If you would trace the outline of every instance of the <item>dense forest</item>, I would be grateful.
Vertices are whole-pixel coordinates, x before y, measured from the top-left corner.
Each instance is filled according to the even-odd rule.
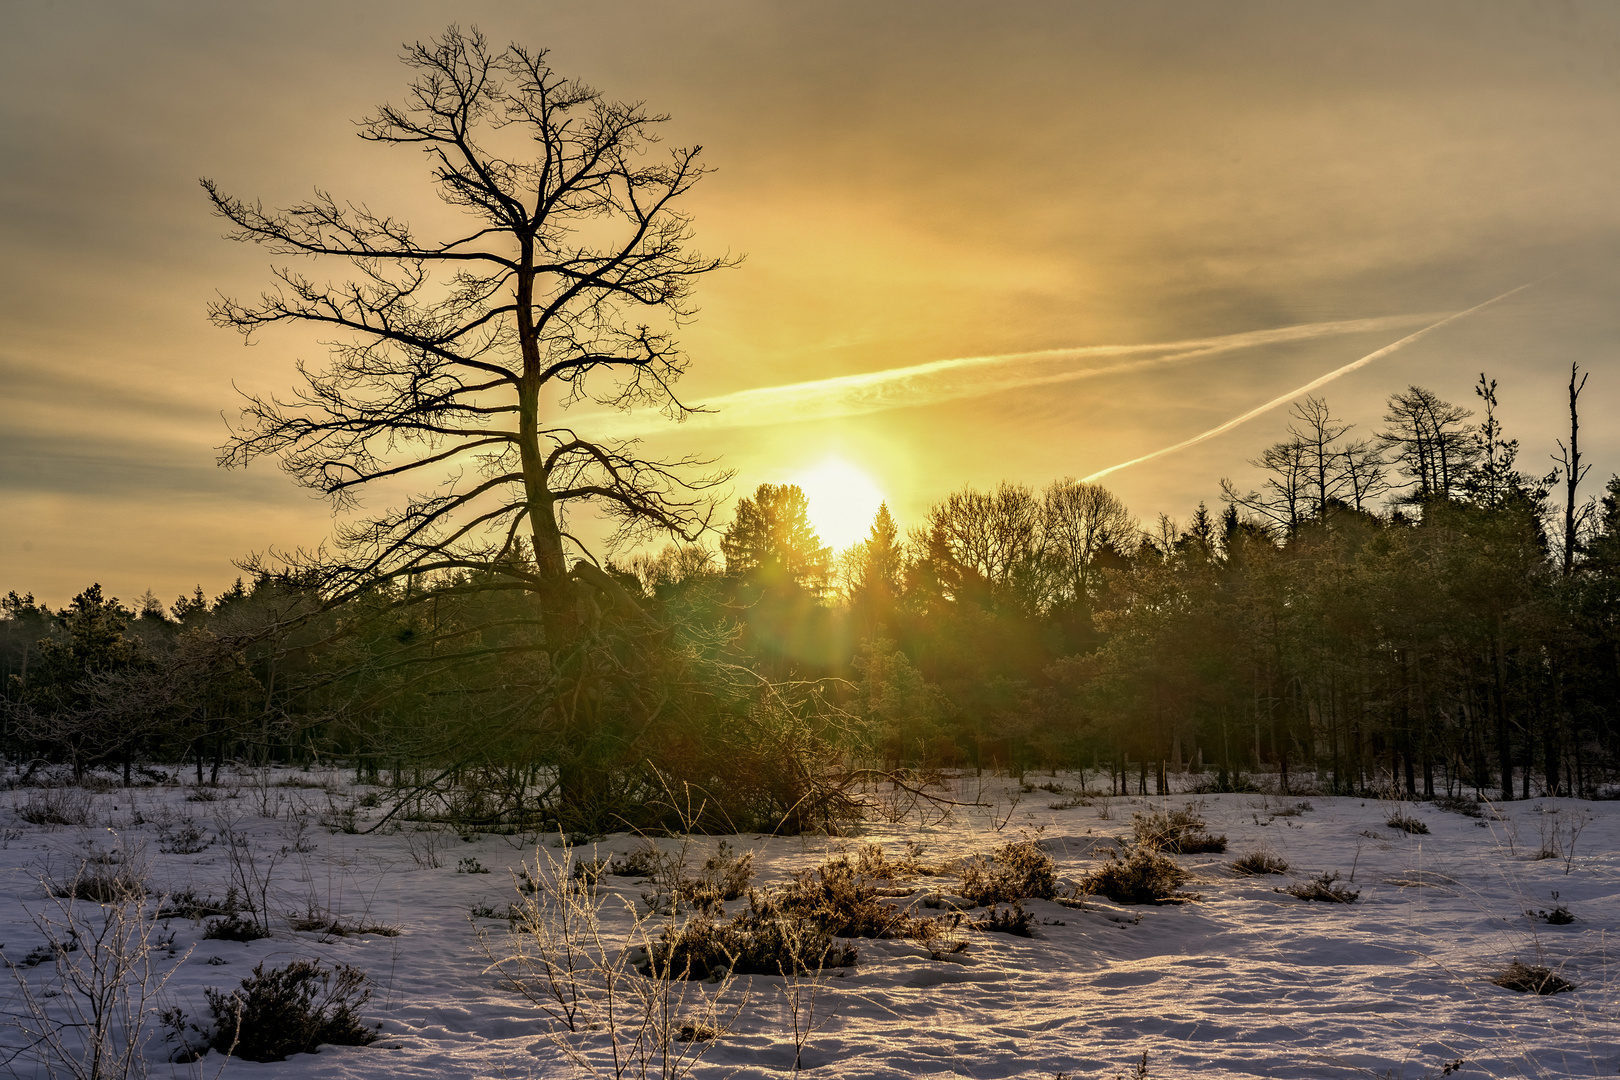
[[[1579,451],[1544,478],[1523,474],[1496,417],[1495,387],[1481,379],[1482,419],[1418,386],[1391,397],[1384,429],[1360,441],[1315,397],[1296,406],[1289,437],[1256,457],[1254,489],[1225,482],[1218,513],[1201,505],[1185,524],[1162,516],[1146,528],[1103,486],[1062,479],[1039,491],[1017,484],[953,492],[904,535],[884,507],[865,542],[836,554],[818,542],[799,488],[766,484],[741,500],[717,547],[685,543],[606,564],[596,602],[579,601],[569,655],[547,646],[542,600],[496,573],[450,570],[379,581],[335,599],[296,571],[258,572],[222,595],[122,603],[92,585],[59,611],[10,592],[0,624],[6,751],[16,762],[110,768],[128,783],[145,762],[191,761],[202,784],[227,760],[343,760],[474,817],[542,816],[595,823],[679,812],[711,823],[804,826],[837,816],[846,786],[865,776],[925,776],[928,768],[1087,769],[1116,790],[1165,791],[1168,771],[1196,771],[1211,790],[1241,789],[1260,770],[1291,790],[1590,795],[1613,783],[1620,718],[1620,477],[1597,499],[1581,499]]]

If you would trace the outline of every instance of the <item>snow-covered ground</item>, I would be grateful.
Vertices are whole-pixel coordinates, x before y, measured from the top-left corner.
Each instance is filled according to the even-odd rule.
[[[893,856],[914,841],[931,861],[985,853],[1022,835],[1037,836],[1070,882],[1097,865],[1099,846],[1130,833],[1132,811],[1179,808],[1196,799],[1212,832],[1227,834],[1227,852],[1179,857],[1202,901],[1164,906],[1026,904],[1039,920],[1033,939],[972,932],[968,950],[938,960],[912,941],[858,941],[859,964],[820,980],[803,1067],[822,1077],[1111,1077],[1133,1073],[1144,1051],[1150,1077],[1405,1077],[1450,1076],[1613,1077],[1620,1069],[1620,955],[1611,958],[1611,937],[1620,925],[1620,803],[1541,799],[1486,807],[1480,820],[1422,803],[1249,794],[1108,798],[1055,810],[1064,794],[1020,791],[1016,780],[965,777],[953,781],[957,799],[992,805],[865,827],[852,837],[726,838],[756,856],[756,884],[769,885],[842,849],[875,842]],[[201,923],[171,919],[175,951],[159,956],[160,970],[174,969],[162,1001],[206,1023],[205,987],[230,990],[262,960],[270,968],[301,957],[358,966],[375,982],[364,1018],[382,1029],[372,1047],[330,1047],[271,1065],[231,1061],[225,1075],[296,1077],[508,1077],[572,1075],[538,1011],[490,971],[479,930],[499,949],[506,922],[469,915],[518,899],[510,871],[538,854],[560,857],[555,836],[462,838],[449,831],[332,832],[345,806],[386,789],[351,786],[343,774],[279,770],[236,774],[203,802],[185,785],[106,790],[89,796],[92,825],[30,825],[18,814],[46,791],[27,787],[0,794],[0,943],[13,963],[46,941],[35,919],[60,917],[41,879],[69,880],[88,856],[115,851],[146,860],[154,889],[224,896],[232,870],[222,831],[250,837],[277,913],[326,912],[399,930],[342,937],[294,931],[280,918],[272,938],[244,943],[201,938]],[[707,1050],[694,1077],[789,1075],[795,1048],[783,979],[741,975],[724,993],[743,1006],[730,1034]],[[1516,993],[1488,981],[1513,959],[1554,969],[1578,989],[1552,996]],[[1308,902],[1274,890],[1331,870],[1361,895],[1354,905]],[[25,1013],[15,978],[44,988],[51,963],[0,972],[6,1014]],[[1291,864],[1285,876],[1241,877],[1230,870],[1233,858],[1264,848]],[[155,1041],[148,1051],[153,1075],[216,1076],[220,1055],[171,1066]],[[619,834],[580,854],[629,853],[645,842]],[[608,876],[602,887],[635,902],[648,883]],[[630,926],[625,904],[604,906],[609,938]],[[1385,824],[1397,808],[1428,825],[1427,836]],[[1555,926],[1525,913],[1565,905],[1574,922]],[[167,853],[191,822],[200,851]],[[721,838],[693,838],[689,862],[700,863]],[[911,903],[952,884],[924,877]],[[1075,776],[1028,778],[1075,791]],[[382,811],[363,808],[356,819],[362,829]],[[471,858],[491,873],[457,872]],[[10,1067],[32,1076],[26,1056]]]

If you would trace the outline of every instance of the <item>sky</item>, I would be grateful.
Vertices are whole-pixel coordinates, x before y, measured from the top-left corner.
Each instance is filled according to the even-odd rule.
[[[318,188],[431,224],[443,219],[416,154],[361,143],[352,123],[404,93],[401,43],[430,38],[451,18],[502,42],[549,48],[556,69],[669,115],[668,144],[701,144],[713,172],[686,198],[701,250],[744,258],[701,282],[683,396],[717,411],[678,428],[639,415],[590,417],[600,431],[638,434],[652,453],[716,456],[744,495],[763,482],[862,477],[906,528],[955,488],[1089,476],[1193,438],[1453,315],[1517,290],[1315,389],[1361,435],[1377,430],[1387,396],[1415,382],[1467,406],[1481,371],[1500,382],[1501,414],[1528,470],[1544,472],[1563,432],[1569,364],[1591,371],[1581,410],[1592,492],[1620,463],[1620,6],[1593,3],[818,3],[757,2],[215,4],[86,0],[70,5],[7,4],[0,56],[0,585],[59,605],[94,580],[119,597],[225,589],[248,552],[319,544],[335,527],[331,511],[266,461],[235,471],[214,464],[242,391],[288,392],[295,360],[321,361],[314,336],[266,334],[251,348],[204,318],[215,295],[254,296],[271,281],[265,252],[226,241],[196,182],[206,175],[234,194],[288,206]],[[1287,402],[1217,435],[1101,477],[1144,520],[1217,502],[1221,477],[1253,487],[1252,457],[1284,434]]]

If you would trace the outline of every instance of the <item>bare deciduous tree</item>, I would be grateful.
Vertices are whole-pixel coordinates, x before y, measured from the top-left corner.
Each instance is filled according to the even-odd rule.
[[[270,454],[298,481],[348,510],[368,486],[405,479],[422,486],[403,506],[360,519],[339,530],[340,560],[321,563],[331,593],[383,578],[443,569],[487,569],[542,595],[555,593],[583,546],[570,531],[569,511],[590,507],[614,520],[617,540],[657,530],[692,539],[706,525],[715,476],[689,477],[694,460],[664,461],[642,457],[633,441],[594,438],[563,421],[563,411],[582,400],[621,410],[655,408],[676,419],[690,411],[671,389],[689,363],[672,335],[692,314],[693,279],[729,263],[690,252],[691,223],[676,204],[705,173],[697,146],[652,155],[664,117],[559,75],[539,53],[515,45],[493,52],[482,35],[451,27],[440,38],[408,47],[402,60],[417,73],[404,106],[386,105],[360,125],[362,139],[421,149],[440,198],[472,219],[459,235],[428,241],[395,217],[325,194],[280,211],[225,194],[211,179],[202,182],[215,211],[232,225],[231,238],[262,244],[277,255],[348,261],[355,277],[337,284],[279,266],[276,287],[253,302],[223,298],[210,308],[214,322],[249,335],[279,323],[313,325],[335,338],[325,368],[298,367],[304,383],[289,401],[251,395],[221,461],[236,466]]]
[[[1128,550],[1138,533],[1139,525],[1122,500],[1102,486],[1066,479],[1050,484],[1043,495],[1045,541],[1049,552],[1065,581],[1064,586],[1070,600],[1087,602],[1094,577],[1095,558],[1105,547],[1118,551]]]
[[[1390,426],[1377,435],[1383,449],[1393,452],[1393,461],[1413,487],[1405,496],[1406,502],[1421,503],[1433,498],[1449,498],[1460,490],[1474,461],[1475,449],[1464,421],[1472,415],[1471,411],[1444,401],[1427,388],[1412,385],[1404,392],[1390,396],[1384,421]]]

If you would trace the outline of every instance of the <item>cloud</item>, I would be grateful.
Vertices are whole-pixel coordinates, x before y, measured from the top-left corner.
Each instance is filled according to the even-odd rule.
[[[1068,382],[1180,363],[1259,347],[1398,328],[1434,318],[1432,313],[1320,322],[1211,337],[1142,344],[1081,346],[981,356],[960,357],[877,371],[739,391],[702,401],[704,411],[686,418],[686,428],[715,429],[768,426],[863,415],[977,397],[1017,389]],[[598,413],[579,416],[577,426],[603,438],[627,438],[669,431],[669,425],[662,417],[645,414]]]

